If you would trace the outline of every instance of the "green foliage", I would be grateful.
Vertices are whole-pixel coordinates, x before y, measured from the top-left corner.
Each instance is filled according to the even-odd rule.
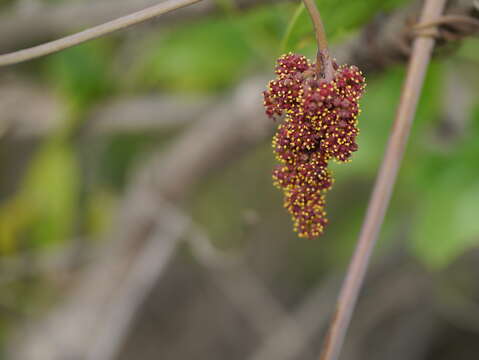
[[[141,133],[137,134],[124,134],[111,137],[101,156],[98,158],[100,177],[104,178],[105,185],[113,189],[120,191],[128,180],[129,171],[133,169],[137,162],[144,156],[149,153],[154,149],[158,151],[161,147],[166,145],[172,137],[172,133],[152,133],[146,134]]]
[[[459,147],[450,153],[442,155],[436,154],[430,157],[429,162],[425,163],[421,181],[421,191],[424,195],[418,205],[416,212],[416,222],[413,233],[411,246],[415,254],[430,267],[437,269],[447,265],[469,248],[479,245],[479,223],[477,219],[477,207],[479,203],[479,188],[477,180],[479,176],[479,169],[477,165],[477,157],[479,153],[479,144],[476,137],[479,132],[479,111],[476,110],[472,130]]]
[[[477,205],[479,201],[479,186],[469,179],[463,177],[464,173],[452,167],[433,182],[429,188],[425,189],[422,200],[418,205],[416,223],[413,233],[412,248],[416,255],[429,266],[433,268],[440,268],[447,265],[458,256],[471,247],[479,245],[479,223],[477,219]]]
[[[215,18],[188,25],[153,39],[149,46],[152,50],[148,52],[137,70],[140,81],[150,87],[160,87],[169,91],[216,91],[221,90],[238,82],[253,67],[267,57],[268,63],[276,50],[277,35],[283,25],[281,8],[277,7],[266,8],[227,18]]]
[[[458,59],[466,60],[473,64],[473,65],[477,66],[479,59],[479,52],[478,50],[479,42],[477,38],[467,38],[462,41],[461,45],[455,57],[460,58]]]
[[[237,5],[234,0],[214,0],[218,8],[219,8],[227,15],[234,15],[236,12],[237,14]]]
[[[20,247],[43,247],[47,245],[62,243],[71,236],[75,215],[75,208],[78,190],[78,170],[70,145],[62,141],[56,139],[43,146],[33,159],[18,193],[0,207],[0,253],[15,251]]]
[[[301,2],[297,7],[292,16],[290,21],[289,22],[282,40],[281,42],[280,49],[280,53],[285,53],[287,52],[288,44],[291,40],[293,34],[297,28],[299,19],[302,17],[305,11],[305,7],[303,2]]]
[[[380,11],[386,11],[407,1],[408,0],[380,0],[358,1],[341,2],[336,0],[317,0],[317,5],[320,11],[329,39],[333,41],[354,30],[359,26],[369,20]],[[301,2],[298,6],[291,19],[282,42],[282,52],[299,50],[311,45],[314,40],[314,36],[312,24],[308,14]]]
[[[174,90],[201,89],[222,88],[238,80],[241,75],[242,65],[249,59],[248,47],[238,32],[233,26],[229,27],[221,21],[207,22],[201,26],[179,30],[168,37],[160,41],[146,71],[152,81],[158,81],[162,87]]]
[[[52,142],[44,147],[37,155],[32,164],[25,180],[23,195],[32,207],[32,226],[29,237],[32,244],[45,245],[45,244],[63,242],[71,236],[72,227],[74,219],[76,198],[78,190],[78,171],[73,153],[69,145],[62,142]]]
[[[207,19],[161,34],[147,41],[144,47],[148,49],[135,66],[134,73],[138,87],[159,88],[169,91],[220,91],[232,85],[261,64],[270,65],[281,49],[292,50],[300,49],[305,52],[314,45],[311,22],[302,5],[295,10],[295,4],[278,4],[245,12],[240,12],[232,7],[228,1],[220,1],[220,5],[228,15],[227,17]],[[328,31],[333,41],[342,35],[352,31],[375,15],[378,10],[387,10],[405,0],[399,0],[341,3],[331,0],[326,0],[319,3]],[[287,23],[293,11],[293,18]]]
[[[100,239],[102,235],[110,229],[112,224],[112,215],[117,204],[117,199],[113,192],[102,188],[98,188],[91,191],[86,201],[86,218],[85,227],[87,232],[91,235],[92,239]]]
[[[111,54],[111,40],[102,39],[86,43],[66,50],[52,56],[46,63],[46,71],[48,78],[63,96],[77,109],[82,109],[100,100],[110,93],[114,89],[115,83],[111,77],[110,68],[112,60]]]

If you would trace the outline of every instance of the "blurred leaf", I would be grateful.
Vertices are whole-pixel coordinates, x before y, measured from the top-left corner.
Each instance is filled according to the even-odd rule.
[[[478,49],[479,45],[477,38],[472,37],[470,38],[466,38],[462,41],[457,53],[455,56],[472,62],[477,64],[479,61],[479,53]]]
[[[128,180],[129,172],[139,158],[150,152],[154,148],[157,150],[167,142],[167,138],[171,141],[172,133],[166,133],[161,136],[153,131],[148,134],[123,134],[112,137],[103,152],[99,159],[99,163],[101,174],[105,179],[108,185],[118,189],[122,188]]]
[[[237,11],[238,10],[237,5],[234,0],[214,0],[214,1],[218,7],[219,8],[226,14],[229,15],[234,15]]]
[[[76,199],[78,188],[78,171],[73,153],[70,146],[58,140],[45,145],[34,158],[22,188],[22,198],[27,201],[32,211],[31,227],[29,233],[29,241],[34,245],[45,245],[65,241],[72,230],[75,213]]]
[[[257,7],[246,12],[237,17],[234,24],[239,30],[241,35],[252,51],[253,60],[260,60],[270,69],[272,57],[276,56],[281,39],[280,35],[286,27],[289,13],[289,4],[282,3],[269,6]]]
[[[98,189],[100,190],[91,191],[87,199],[87,231],[93,238],[97,238],[109,228],[112,222],[112,212],[116,203],[114,194],[103,189]]]
[[[413,232],[413,250],[424,263],[433,268],[440,268],[447,265],[459,255],[470,247],[479,245],[479,221],[477,221],[477,212],[479,201],[479,186],[476,179],[466,178],[453,167],[427,189],[424,196],[417,209],[416,225]]]
[[[111,80],[109,70],[111,62],[109,40],[102,39],[86,43],[63,51],[49,58],[47,64],[47,72],[48,74],[62,94],[66,96],[77,109],[81,109],[87,105],[98,101],[112,90],[114,85],[112,78]]]
[[[3,204],[0,208],[0,254],[7,254],[17,250],[20,237],[31,216],[30,208],[18,197],[14,197]]]
[[[470,240],[472,245],[479,245],[479,222],[477,218],[479,201],[479,184],[475,184],[465,189],[458,194],[457,203],[457,210],[456,217],[454,220],[457,225],[457,238]]]
[[[299,19],[303,13],[305,9],[304,4],[302,1],[298,6],[291,19],[287,26],[285,34],[281,42],[280,49],[280,53],[286,53],[287,45],[290,41],[290,39],[294,30],[297,26],[297,23]]]
[[[430,161],[425,161],[423,172],[418,174],[424,197],[419,201],[412,240],[412,249],[424,263],[433,268],[440,268],[446,266],[466,250],[479,245],[479,223],[477,219],[479,199],[479,169],[477,165],[477,159],[479,155],[479,143],[477,139],[479,135],[479,111],[476,110],[473,122],[470,127],[468,134],[463,140],[462,145],[452,153],[431,155]]]
[[[158,86],[170,90],[182,91],[215,90],[220,89],[237,81],[242,74],[242,70],[250,57],[251,51],[236,28],[228,22],[223,20],[210,20],[210,21],[185,27],[171,33],[158,41],[156,48],[146,60],[145,66],[141,71],[143,80],[146,84]]]
[[[5,253],[13,251],[25,246],[30,247],[43,246],[67,240],[71,234],[74,221],[78,186],[78,171],[73,153],[69,145],[56,139],[45,144],[35,155],[33,159],[18,193],[16,194],[0,207],[0,252]]]
[[[281,6],[258,7],[251,11],[238,13],[227,18],[219,18],[207,19],[180,27],[153,39],[146,46],[146,56],[140,59],[135,72],[139,82],[150,88],[161,88],[170,91],[215,91],[222,90],[238,82],[255,66],[266,63],[270,66],[271,57],[276,55],[278,44],[280,40],[278,35],[284,27],[285,4]]]

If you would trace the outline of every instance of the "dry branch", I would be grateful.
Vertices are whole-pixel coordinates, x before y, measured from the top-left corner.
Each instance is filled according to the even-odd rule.
[[[405,149],[412,122],[414,118],[426,73],[435,43],[435,33],[432,29],[428,34],[419,35],[414,41],[406,78],[398,110],[384,158],[373,191],[361,232],[340,293],[335,314],[334,314],[321,356],[321,360],[336,360],[339,356],[366,273],[372,254],[389,202]],[[425,23],[432,21],[441,15],[447,0],[426,0],[420,21]]]
[[[61,117],[66,110],[59,99],[46,89],[24,79],[20,79],[12,77],[0,80],[0,108],[1,112],[0,121],[0,138],[4,133],[13,138],[33,137],[42,136],[51,132],[58,127]],[[29,103],[27,107],[21,105]]]
[[[169,210],[169,205],[165,202],[160,203],[158,217],[160,221],[155,224],[146,242],[138,252],[114,295],[115,299],[110,299],[108,307],[104,309],[105,313],[100,315],[102,320],[97,323],[96,331],[98,336],[94,339],[92,344],[86,347],[86,360],[114,360],[118,354],[130,327],[139,309],[155,284],[163,273],[174,254],[178,243],[182,235],[184,235],[189,225],[189,218],[177,216],[173,211]]]
[[[192,97],[161,94],[146,94],[148,95],[121,96],[96,105],[86,116],[85,125],[83,136],[92,137],[129,133],[138,133],[159,132],[184,126],[199,119],[210,109],[223,100],[216,97],[200,96]],[[31,81],[13,77],[9,79],[0,80],[0,136],[4,135],[14,140],[43,138],[57,132],[66,125],[63,121],[67,115],[67,107],[55,93],[49,89],[39,86]],[[26,103],[30,106],[20,106]]]
[[[265,336],[273,331],[277,324],[286,321],[292,321],[288,313],[278,301],[274,298],[270,292],[257,276],[248,267],[244,259],[237,254],[233,254],[218,250],[211,245],[210,239],[199,229],[193,229],[188,238],[188,242],[191,247],[196,260],[211,272],[211,276],[218,286],[228,298],[233,305],[238,309],[251,324],[261,336]],[[301,332],[299,328],[298,333],[294,335],[301,337]]]
[[[18,63],[51,54],[77,45],[129,27],[141,23],[177,9],[197,3],[202,0],[167,0],[161,3],[105,23],[100,25],[95,26],[72,35],[26,49],[16,51],[11,53],[0,55],[0,66],[9,65]]]
[[[24,9],[25,5],[3,10],[4,14],[0,15],[0,52],[11,51],[20,46],[30,46],[36,43],[52,39],[81,28],[90,27],[109,20],[158,3],[158,0],[138,0],[134,1],[128,0],[90,0],[78,2],[67,2],[60,4],[37,4],[31,8]],[[214,0],[205,0],[200,3],[163,16],[159,25],[170,25],[179,21],[202,17],[218,10],[218,3]],[[237,8],[246,8],[262,3],[272,2],[272,0],[234,0]]]
[[[313,337],[318,331],[326,325],[330,314],[334,305],[334,293],[339,289],[339,276],[334,274],[321,281],[319,285],[308,294],[298,309],[293,311],[292,315],[276,327],[275,331],[269,333],[258,348],[249,358],[251,360],[290,360],[295,359],[308,348]]]
[[[163,94],[148,95],[129,97],[122,97],[113,99],[94,108],[88,116],[85,135],[90,136],[129,133],[145,133],[153,131],[160,131],[177,128],[188,124],[195,121],[206,113],[222,99],[210,97],[200,97],[174,96]]]

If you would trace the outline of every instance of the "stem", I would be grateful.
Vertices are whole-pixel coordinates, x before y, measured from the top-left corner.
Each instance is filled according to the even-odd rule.
[[[328,50],[328,43],[323,23],[318,9],[316,5],[314,0],[303,0],[304,3],[310,15],[315,30],[315,34],[317,42],[318,50]]]
[[[161,3],[131,14],[124,16],[101,25],[96,26],[72,35],[63,38],[30,48],[13,52],[8,54],[0,55],[0,66],[15,64],[57,52],[82,43],[128,27],[148,20],[160,15],[174,10],[179,8],[193,4],[202,0],[168,0]]]
[[[327,38],[323,23],[318,9],[316,5],[315,0],[303,0],[305,6],[308,11],[312,21],[315,32],[318,50],[317,55],[317,61],[316,65],[318,74],[327,81],[331,81],[334,76],[334,70],[329,52]]]
[[[325,360],[337,360],[348,328],[367,269],[390,199],[393,188],[404,152],[420,94],[435,42],[434,38],[419,35],[414,41],[406,78],[396,117],[385,155],[376,181],[356,248],[340,293],[335,314],[332,320],[320,359]],[[426,23],[435,20],[443,11],[447,0],[426,0],[421,17],[421,23]]]

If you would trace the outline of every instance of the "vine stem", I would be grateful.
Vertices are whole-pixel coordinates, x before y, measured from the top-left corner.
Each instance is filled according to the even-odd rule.
[[[198,2],[202,0],[167,0],[158,4],[139,11],[108,22],[60,39],[26,49],[21,50],[6,54],[0,55],[0,66],[10,65],[58,52],[85,42],[105,35],[149,20],[155,17]]]
[[[315,32],[318,50],[317,55],[317,60],[316,64],[317,70],[321,77],[328,81],[328,82],[332,80],[334,76],[334,70],[331,58],[329,51],[327,38],[323,23],[318,9],[316,5],[315,0],[303,0],[305,6],[311,18]]]
[[[336,311],[331,322],[321,355],[319,360],[337,360],[341,350],[367,269],[390,199],[415,114],[427,70],[435,43],[434,37],[429,33],[418,34],[413,43],[408,69],[398,109],[385,154],[369,203],[366,215],[351,262],[338,299]],[[442,13],[446,4],[447,0],[426,0],[421,14],[420,23],[428,23],[438,18]]]

